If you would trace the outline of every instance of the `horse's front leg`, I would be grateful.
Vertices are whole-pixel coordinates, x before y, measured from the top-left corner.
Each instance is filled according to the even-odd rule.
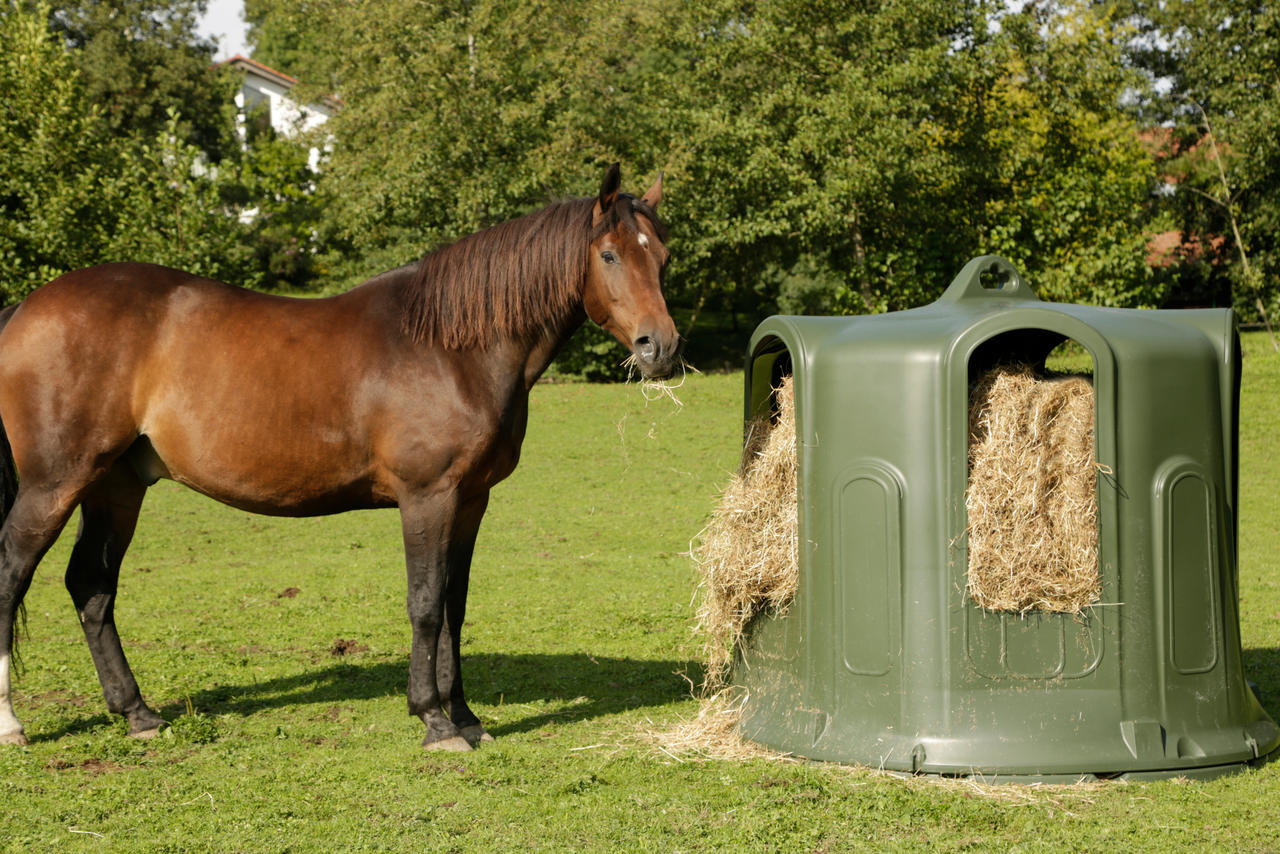
[[[453,489],[402,499],[400,503],[408,579],[407,606],[412,632],[408,686],[408,711],[422,720],[427,729],[422,745],[429,749],[468,751],[471,746],[454,723],[445,715],[437,682],[438,653],[444,618],[449,546],[458,512],[458,499]]]
[[[448,551],[448,568],[446,581],[444,623],[440,633],[436,669],[437,686],[451,720],[460,730],[464,738],[473,746],[494,740],[466,703],[461,670],[460,640],[465,614],[470,568],[479,527],[488,502],[488,491],[466,501],[460,507]]]

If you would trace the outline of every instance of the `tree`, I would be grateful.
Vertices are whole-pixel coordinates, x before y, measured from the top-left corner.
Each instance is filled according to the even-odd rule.
[[[273,133],[249,141],[240,166],[238,192],[235,198],[241,210],[252,210],[252,216],[247,218],[245,243],[253,260],[256,285],[268,289],[303,290],[315,288],[324,269],[319,260],[321,218],[324,210],[323,201],[316,191],[317,174],[311,169],[309,139],[279,138]]]
[[[154,136],[120,134],[94,100],[73,49],[49,32],[47,7],[12,7],[0,12],[0,39],[5,45],[0,62],[0,212],[0,287],[7,302],[20,299],[34,288],[65,271],[106,261],[131,260],[163,263],[250,286],[260,281],[231,201],[239,179],[235,165],[209,166],[202,149],[183,139],[180,115],[171,108]]]
[[[109,170],[104,154],[105,125],[80,80],[73,57],[49,35],[43,16],[10,6],[0,11],[0,86],[4,98],[0,103],[0,290],[6,302],[16,300],[56,274],[91,261],[100,234],[110,226],[96,191],[102,175]]]
[[[687,84],[677,80],[681,127],[677,155],[681,176],[693,189],[680,216],[697,239],[683,264],[687,283],[700,299],[744,308],[761,299],[751,286],[764,270],[773,270],[776,282],[826,283],[825,305],[848,311],[877,311],[914,306],[935,294],[974,235],[955,228],[957,150],[941,132],[952,124],[968,57],[952,45],[983,38],[983,5],[936,0],[921,4],[874,3],[868,4],[785,2],[757,5],[724,2],[680,33],[692,60]]]
[[[1227,0],[1210,4],[1178,0],[1156,4],[1137,0],[1128,5],[1135,21],[1148,33],[1134,48],[1135,61],[1166,82],[1168,96],[1147,106],[1152,119],[1171,126],[1169,170],[1178,188],[1167,203],[1188,239],[1205,248],[1215,268],[1228,270],[1229,298],[1244,318],[1259,319],[1280,313],[1280,7],[1251,0]]]
[[[95,261],[133,260],[161,264],[251,288],[265,283],[261,268],[255,262],[247,236],[248,228],[237,218],[237,208],[227,199],[238,186],[238,176],[230,164],[223,168],[207,166],[200,148],[180,138],[178,113],[170,111],[165,128],[152,140],[137,140],[135,144],[111,150],[116,167],[99,182],[100,200],[110,208],[112,220]]]
[[[321,179],[328,185],[334,234],[375,267],[397,265],[442,242],[522,213],[568,191],[582,191],[584,174],[598,182],[599,162],[585,170],[582,151],[560,159],[553,152],[568,90],[562,81],[565,59],[580,41],[581,3],[536,7],[504,0],[429,5],[350,3],[335,14],[349,42],[339,76],[344,109],[329,123],[338,143]]]
[[[49,7],[50,27],[64,38],[80,71],[90,102],[101,106],[108,129],[115,134],[153,138],[167,127],[169,110],[179,110],[178,131],[182,140],[197,146],[215,162],[235,150],[238,144],[234,131],[234,79],[225,69],[212,64],[213,44],[196,36],[195,25],[206,4],[205,0],[86,0],[57,3]]]
[[[1143,92],[1145,81],[1123,62],[1124,40],[1131,35],[1108,10],[1085,2],[1026,5],[1024,10],[1000,18],[1001,34],[987,46],[987,74],[981,105],[982,165],[989,171],[980,200],[980,242],[984,250],[1006,255],[1037,283],[1041,294],[1058,301],[1133,307],[1156,307],[1164,300],[1164,283],[1155,277],[1146,260],[1157,174],[1152,152],[1142,143],[1142,126],[1121,101]]]
[[[342,7],[333,0],[244,0],[244,17],[249,26],[248,37],[254,59],[290,74],[308,85],[320,87],[324,94],[331,94],[336,84],[339,59],[345,52],[341,49],[340,30],[332,20]]]
[[[671,223],[674,263],[667,281],[668,300],[687,331],[713,319],[740,328],[775,310],[878,311],[911,307],[933,299],[968,258],[987,250],[1009,253],[1050,297],[1128,305],[1154,305],[1161,295],[1143,260],[1155,168],[1122,101],[1142,82],[1122,67],[1121,35],[1111,35],[1109,14],[1084,3],[1034,4],[1010,14],[1003,3],[962,0],[839,2],[708,0],[692,5],[669,0],[525,4],[516,0],[466,0],[428,4],[406,0],[250,0],[257,42],[272,50],[321,51],[345,108],[330,125],[336,147],[320,182],[327,199],[326,230],[338,274],[347,282],[411,259],[439,243],[540,206],[560,194],[590,192],[604,164],[617,159],[639,180],[666,168],[664,214]],[[576,356],[590,357],[590,339]]]

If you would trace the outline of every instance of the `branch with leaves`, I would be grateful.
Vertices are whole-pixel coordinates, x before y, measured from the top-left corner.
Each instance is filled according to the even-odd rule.
[[[1200,114],[1201,125],[1211,149],[1211,157],[1216,167],[1223,194],[1221,198],[1192,187],[1188,187],[1194,192],[1223,209],[1230,224],[1242,267],[1243,279],[1247,287],[1251,290],[1258,310],[1271,342],[1274,351],[1280,352],[1280,346],[1274,334],[1258,285],[1256,272],[1251,265],[1240,230],[1235,208],[1235,199],[1231,191],[1223,161],[1210,120],[1202,105],[1196,100],[1188,99]]]

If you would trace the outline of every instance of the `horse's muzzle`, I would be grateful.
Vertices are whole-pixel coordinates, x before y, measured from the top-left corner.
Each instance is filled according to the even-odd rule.
[[[673,330],[665,334],[656,331],[640,335],[633,342],[632,351],[643,378],[660,380],[670,377],[681,362],[680,355],[680,338]]]

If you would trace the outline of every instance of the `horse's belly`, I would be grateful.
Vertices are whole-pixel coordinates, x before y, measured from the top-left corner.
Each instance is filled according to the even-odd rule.
[[[376,485],[366,462],[352,449],[351,443],[304,432],[291,435],[264,434],[252,438],[233,432],[201,439],[189,436],[171,437],[162,432],[143,437],[127,459],[145,483],[162,477],[172,479],[225,504],[256,513],[287,516],[319,515],[393,504]]]

